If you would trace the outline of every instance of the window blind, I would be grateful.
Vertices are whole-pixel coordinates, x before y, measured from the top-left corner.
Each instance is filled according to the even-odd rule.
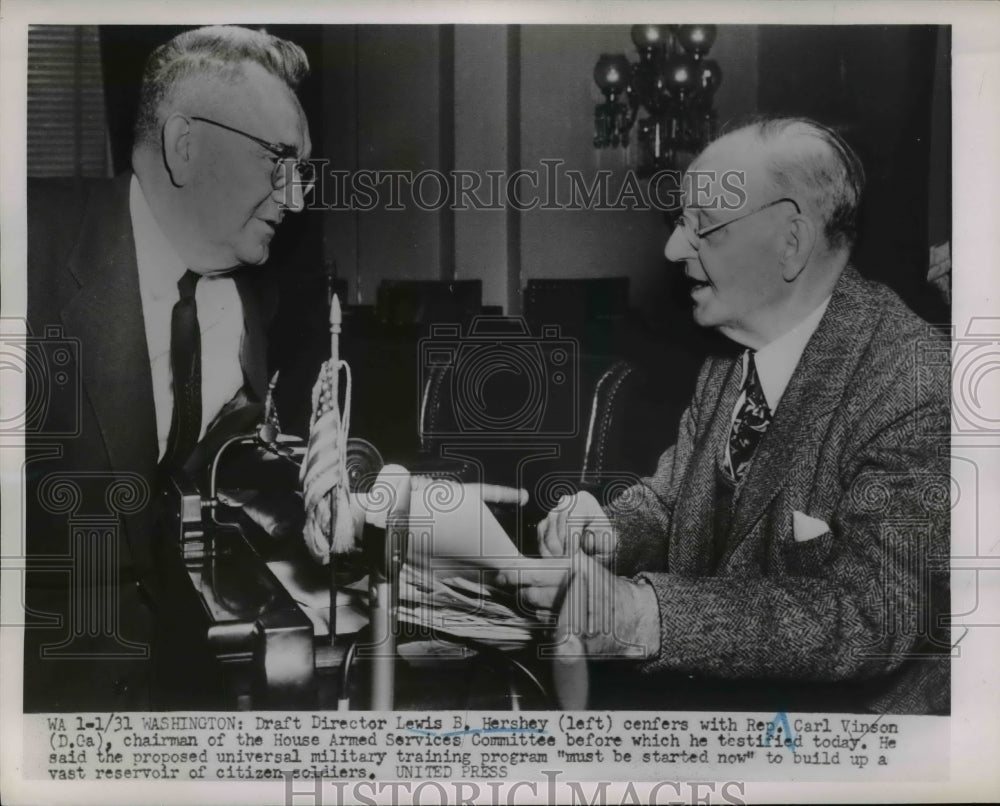
[[[27,126],[27,173],[29,177],[101,177],[110,175],[105,102],[97,26],[78,26],[38,25],[28,28]]]

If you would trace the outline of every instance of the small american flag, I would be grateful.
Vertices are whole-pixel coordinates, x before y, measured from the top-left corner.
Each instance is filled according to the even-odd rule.
[[[314,558],[324,564],[328,563],[330,553],[341,554],[349,552],[354,548],[355,538],[347,494],[346,471],[346,448],[349,420],[346,415],[342,420],[338,398],[338,378],[340,367],[347,368],[346,362],[332,359],[324,363],[313,391],[313,401],[309,440],[300,473],[304,493],[305,509],[304,539],[307,547]],[[348,370],[345,409],[349,416],[350,387],[350,375]]]

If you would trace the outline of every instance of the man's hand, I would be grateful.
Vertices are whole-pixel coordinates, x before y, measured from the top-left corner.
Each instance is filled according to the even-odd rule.
[[[658,604],[650,586],[613,576],[605,569],[581,553],[577,553],[582,565],[574,574],[562,606],[552,645],[552,678],[558,703],[566,710],[582,710],[588,707],[590,695],[590,681],[586,661],[591,658],[627,658],[639,660],[658,654],[660,644]]]
[[[951,304],[952,272],[950,240],[930,247],[929,266],[927,281],[939,292],[945,303]]]
[[[572,496],[562,496],[556,506],[538,525],[538,537],[540,554],[544,557],[558,557],[571,556],[579,549],[606,567],[612,560],[616,538],[611,524],[597,500],[589,492],[580,492]]]
[[[561,609],[555,637],[557,643],[571,635],[579,637],[588,657],[645,659],[658,654],[660,646],[660,620],[658,602],[651,586],[614,575],[592,558],[579,554],[573,564],[573,570]]]
[[[496,575],[494,582],[497,586],[514,589],[520,603],[535,610],[553,610],[559,603],[571,561],[564,558],[535,559],[521,561],[517,565],[504,569]]]
[[[658,602],[651,586],[614,575],[593,558],[582,552],[577,552],[567,560],[533,560],[529,566],[499,572],[495,584],[516,588],[521,603],[539,609],[560,608],[556,637],[556,644],[569,635],[578,636],[589,657],[642,659],[657,654],[660,644],[660,622]]]
[[[575,495],[561,497],[556,506],[538,525],[538,539],[541,557],[548,559],[569,558],[575,568],[580,558],[592,558],[602,565],[610,564],[613,555],[616,537],[610,522],[594,496],[585,491]],[[501,573],[496,580],[498,585],[516,587],[522,603],[537,609],[552,609],[557,606],[569,566],[565,563],[554,563],[551,568],[540,565]]]

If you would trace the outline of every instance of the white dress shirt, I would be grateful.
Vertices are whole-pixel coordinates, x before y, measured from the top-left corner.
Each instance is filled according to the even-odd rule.
[[[763,391],[770,410],[774,413],[800,360],[808,342],[818,326],[831,298],[827,297],[817,308],[795,327],[756,352],[754,358]]]
[[[135,246],[146,339],[151,370],[160,459],[165,454],[173,410],[172,370],[170,364],[171,310],[180,297],[177,283],[187,268],[154,219],[137,178],[133,175],[130,190],[130,210]],[[239,357],[243,332],[243,314],[241,300],[233,278],[222,275],[201,277],[196,288],[196,304],[201,335],[202,401],[201,437],[220,410],[244,384]]]

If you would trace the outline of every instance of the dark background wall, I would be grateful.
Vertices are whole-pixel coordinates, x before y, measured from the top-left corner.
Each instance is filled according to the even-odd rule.
[[[805,115],[839,128],[864,162],[867,183],[855,260],[862,272],[893,286],[916,311],[929,318],[945,322],[947,311],[925,281],[930,244],[950,239],[950,178],[949,29],[930,26],[761,26],[757,109],[763,113]]]
[[[568,170],[611,170],[613,189],[628,167],[622,151],[597,151],[591,146],[593,106],[600,98],[590,72],[600,52],[632,51],[628,26],[268,26],[268,30],[302,44],[315,68],[301,89],[318,156],[329,160],[330,169],[420,170],[541,168],[541,159],[561,159]],[[950,29],[927,26],[723,26],[712,51],[725,76],[715,102],[721,124],[754,112],[808,115],[840,128],[863,157],[869,182],[857,262],[864,272],[892,284],[924,317],[944,321],[949,314],[925,284],[928,245],[950,239]],[[629,276],[633,306],[655,325],[672,303],[670,273],[661,254],[667,234],[662,214],[655,210],[615,212],[535,210],[515,215],[507,211],[315,211],[290,220],[274,247],[297,284],[329,272],[347,282],[350,302],[372,304],[382,279],[480,279],[485,303],[518,314],[521,288],[531,278]],[[101,35],[115,169],[127,167],[139,72],[148,51],[183,28],[175,26],[102,26]]]

